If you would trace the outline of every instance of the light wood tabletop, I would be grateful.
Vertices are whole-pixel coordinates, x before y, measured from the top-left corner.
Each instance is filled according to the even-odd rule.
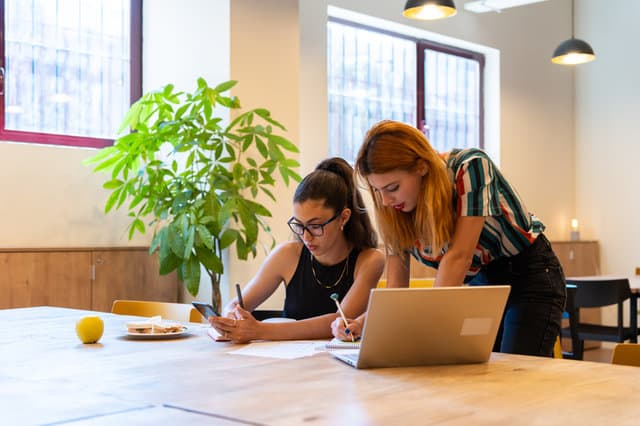
[[[496,353],[484,364],[357,370],[338,361],[322,350],[313,356],[289,360],[230,354],[238,345],[216,342],[207,336],[205,325],[191,325],[189,336],[170,340],[131,340],[125,337],[124,323],[132,318],[98,312],[105,322],[105,333],[99,344],[82,345],[75,335],[75,321],[90,312],[61,308],[38,307],[0,310],[0,424],[5,425],[47,424],[52,423],[106,425],[186,424],[349,425],[427,425],[431,424],[468,425],[522,424],[535,425],[637,424],[638,396],[640,392],[640,368],[582,361],[540,358]]]

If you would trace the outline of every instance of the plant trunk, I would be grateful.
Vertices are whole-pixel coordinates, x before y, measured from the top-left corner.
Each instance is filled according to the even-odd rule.
[[[216,274],[211,274],[210,277],[211,277],[212,293],[212,298],[211,303],[214,309],[217,313],[222,314],[222,307],[220,287],[220,276]]]

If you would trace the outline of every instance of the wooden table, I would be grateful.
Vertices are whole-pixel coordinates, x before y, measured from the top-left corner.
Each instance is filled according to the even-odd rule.
[[[637,408],[640,391],[640,368],[579,361],[496,354],[485,364],[358,370],[345,365],[322,352],[311,357],[285,360],[228,354],[236,345],[212,342],[203,328],[194,327],[191,337],[161,341],[134,341],[123,338],[123,324],[129,317],[100,313],[105,322],[105,335],[98,345],[81,345],[74,334],[75,321],[88,312],[61,308],[39,307],[0,310],[0,424],[21,425],[51,423],[106,425],[186,424],[353,425],[421,425],[436,424],[461,425],[638,424]]]

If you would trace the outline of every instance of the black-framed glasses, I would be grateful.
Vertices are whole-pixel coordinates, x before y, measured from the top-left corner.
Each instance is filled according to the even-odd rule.
[[[322,223],[316,224],[309,224],[305,225],[300,223],[296,221],[294,217],[290,218],[287,223],[291,230],[297,235],[302,236],[306,230],[313,236],[319,237],[324,235],[324,227],[339,217],[343,210],[339,210],[336,214],[326,221]]]

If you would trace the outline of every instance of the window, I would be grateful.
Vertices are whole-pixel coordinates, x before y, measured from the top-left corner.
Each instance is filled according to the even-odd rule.
[[[384,119],[391,119],[411,124],[424,131],[436,150],[445,151],[452,148],[483,147],[482,106],[483,102],[482,77],[484,58],[481,54],[373,29],[333,18],[328,25],[329,146],[330,156],[340,156],[353,163],[367,130],[375,123]]]
[[[3,18],[0,45],[1,76],[0,87],[0,140],[19,141],[60,145],[99,147],[110,145],[128,108],[141,94],[141,0],[0,0],[0,12]]]

